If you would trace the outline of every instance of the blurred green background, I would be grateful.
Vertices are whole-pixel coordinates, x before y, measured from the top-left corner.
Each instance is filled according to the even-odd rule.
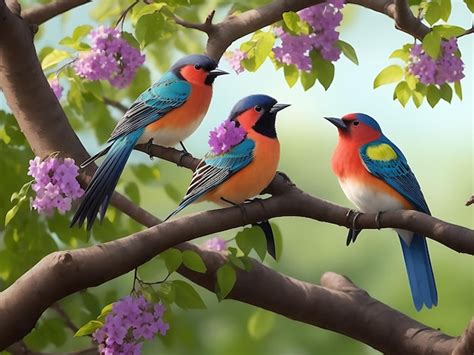
[[[466,65],[463,83],[464,101],[454,98],[451,104],[442,101],[433,109],[425,103],[417,110],[411,102],[406,109],[392,99],[393,85],[372,90],[373,77],[392,61],[387,58],[393,50],[412,40],[408,35],[394,29],[393,21],[386,16],[348,4],[340,38],[354,45],[361,65],[356,66],[343,57],[337,62],[335,80],[327,92],[318,85],[305,93],[299,85],[291,89],[287,87],[281,72],[276,72],[268,60],[258,72],[227,76],[216,81],[213,102],[204,123],[185,145],[196,156],[201,156],[207,151],[207,132],[225,118],[234,103],[243,96],[254,93],[265,93],[293,106],[279,114],[277,128],[282,149],[280,169],[288,174],[299,187],[311,194],[345,206],[350,206],[331,171],[330,159],[337,140],[336,130],[321,117],[338,116],[351,112],[364,112],[377,119],[387,136],[403,150],[420,183],[433,215],[452,223],[474,228],[473,208],[464,207],[465,200],[474,192],[473,175],[473,36],[461,37],[459,44]],[[364,231],[354,246],[345,247],[346,228],[301,218],[275,219],[283,234],[283,253],[279,264],[267,258],[266,263],[278,271],[304,281],[318,283],[323,272],[332,271],[346,275],[373,297],[427,325],[454,336],[461,334],[474,313],[474,262],[471,256],[459,254],[431,240],[429,244],[439,295],[439,307],[417,313],[413,307],[398,239],[392,230]],[[218,303],[215,295],[198,288],[209,309],[201,311],[174,310],[171,330],[167,338],[147,343],[144,353],[236,355],[376,354],[375,350],[344,336],[260,311],[248,305],[228,300]],[[134,152],[132,160],[159,168],[159,179],[147,184],[139,184],[141,205],[161,218],[165,216],[177,205],[170,190],[182,196],[192,173],[160,160],[149,161],[142,153]],[[83,310],[87,297],[91,300],[86,308],[96,308],[128,294],[133,276],[126,275],[99,287],[65,299],[62,304],[77,326],[94,317]],[[60,38],[70,34],[77,25],[86,23],[95,24],[88,14],[97,5],[87,4],[45,24],[36,43],[38,48],[49,45],[56,48]],[[89,340],[73,338],[69,330],[59,346],[42,343],[40,338],[45,334],[51,335],[64,325],[60,323],[39,328],[26,339],[34,347],[57,351],[86,348]],[[473,18],[461,1],[453,1],[453,11],[450,23],[469,28]],[[143,267],[143,276],[152,279],[160,278],[162,264],[156,260]],[[100,145],[89,131],[83,130],[79,133],[91,154]],[[137,178],[128,168],[121,180],[119,191]],[[214,4],[201,4],[196,15],[202,19]],[[183,214],[214,207],[206,204],[191,206]],[[160,71],[149,61],[152,81],[160,76]],[[0,274],[6,287],[15,277],[2,276],[2,264],[0,260]],[[229,239],[235,235],[236,229],[219,235]],[[110,240],[127,233],[111,230],[119,235],[107,235]],[[225,70],[232,71],[223,59],[219,65]],[[154,60],[160,62],[159,52],[153,54]],[[178,58],[170,45],[171,58]],[[220,20],[225,12],[219,12],[215,20]],[[0,230],[0,249],[4,243]],[[5,102],[0,100],[0,108],[5,108]],[[204,44],[204,35],[197,36]],[[15,189],[3,193],[9,196]],[[231,48],[238,48],[237,42]]]

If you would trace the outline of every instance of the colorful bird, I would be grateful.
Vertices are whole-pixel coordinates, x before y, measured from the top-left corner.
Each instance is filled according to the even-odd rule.
[[[224,139],[226,134],[233,137],[240,133],[231,132],[233,128],[242,131],[240,138],[224,151],[217,154],[210,152],[201,162],[195,171],[188,189],[181,203],[167,218],[171,217],[193,202],[210,201],[224,207],[240,204],[260,194],[270,183],[275,175],[280,157],[280,147],[275,128],[276,113],[290,105],[286,104],[278,104],[274,98],[264,95],[251,95],[240,100],[233,108],[228,119],[230,123],[223,133]],[[269,251],[275,258],[274,241],[268,242],[268,231],[265,232],[267,243],[271,244]],[[269,223],[264,223],[262,229],[268,227]]]
[[[411,209],[431,214],[420,187],[403,154],[389,139],[384,136],[378,123],[368,115],[356,113],[347,115],[342,118],[326,118],[338,128],[339,134],[339,141],[332,159],[332,167],[346,196],[360,211],[368,213],[379,213],[385,211],[400,209]],[[437,305],[438,297],[426,240],[424,236],[409,231],[397,229],[402,248],[412,295],[415,306],[418,311],[422,308],[423,304],[428,308]],[[350,229],[347,244],[355,240],[360,231]]]
[[[159,145],[171,147],[181,142],[192,134],[200,124],[208,109],[212,95],[212,85],[216,77],[228,73],[217,69],[217,63],[212,59],[203,55],[190,55],[179,60],[152,86],[141,94],[130,107],[118,123],[108,141],[108,145],[98,153],[81,164],[81,169],[105,154],[107,156],[96,172],[86,190],[85,195],[72,221],[71,226],[77,223],[80,227],[87,219],[87,230],[91,229],[98,213],[101,221],[104,217],[106,210],[115,187],[134,146],[141,143],[154,143]]]

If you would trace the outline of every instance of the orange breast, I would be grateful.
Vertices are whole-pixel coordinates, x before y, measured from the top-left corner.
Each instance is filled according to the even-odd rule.
[[[212,95],[212,87],[209,85],[200,85],[192,84],[190,95],[185,103],[181,106],[172,110],[163,117],[150,125],[145,129],[150,132],[154,132],[161,129],[167,129],[188,131],[190,127],[194,128],[185,138],[197,128],[208,110]]]
[[[271,182],[276,172],[278,166],[280,155],[280,148],[278,139],[273,139],[252,132],[247,135],[255,141],[254,159],[250,164],[235,174],[221,185],[207,194],[204,198],[205,199],[222,205],[221,197],[232,202],[237,204],[254,197],[261,193]]]

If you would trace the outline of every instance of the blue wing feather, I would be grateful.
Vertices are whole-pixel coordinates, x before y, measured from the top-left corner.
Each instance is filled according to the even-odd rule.
[[[194,173],[189,187],[183,199],[175,211],[172,212],[166,219],[174,215],[196,200],[224,182],[231,176],[251,163],[255,146],[255,142],[248,137],[227,152],[219,155],[209,154],[203,159]]]
[[[417,181],[415,176],[409,166],[406,159],[400,149],[386,137],[382,136],[381,138],[365,145],[360,148],[360,156],[368,171],[373,175],[383,180],[413,204],[417,210],[430,214],[430,211],[422,193],[421,188]],[[397,158],[390,160],[372,160],[367,154],[367,148],[371,146],[376,146],[381,144],[387,144],[397,153]]]
[[[191,85],[187,82],[178,78],[174,73],[168,72],[162,76],[158,82],[142,93],[130,107],[118,123],[111,135],[108,141],[113,141],[123,135],[144,127],[158,120],[171,110],[184,104],[189,96],[191,89]]]

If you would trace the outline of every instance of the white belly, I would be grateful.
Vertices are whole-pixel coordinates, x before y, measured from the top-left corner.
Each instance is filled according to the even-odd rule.
[[[374,213],[393,210],[403,209],[404,207],[402,203],[393,197],[383,192],[381,192],[373,188],[349,179],[341,180],[340,178],[339,182],[343,191],[347,197],[361,212],[370,213]],[[397,233],[410,245],[413,233],[409,231],[397,229]]]
[[[203,119],[205,115],[205,112],[201,117],[195,120],[190,124],[186,127],[180,128],[182,129],[168,128],[167,129],[161,128],[154,132],[149,131],[145,131],[140,138],[137,143],[138,144],[148,143],[149,139],[153,139],[153,143],[162,146],[169,147],[173,147],[177,145],[180,141],[183,141],[196,131]]]

